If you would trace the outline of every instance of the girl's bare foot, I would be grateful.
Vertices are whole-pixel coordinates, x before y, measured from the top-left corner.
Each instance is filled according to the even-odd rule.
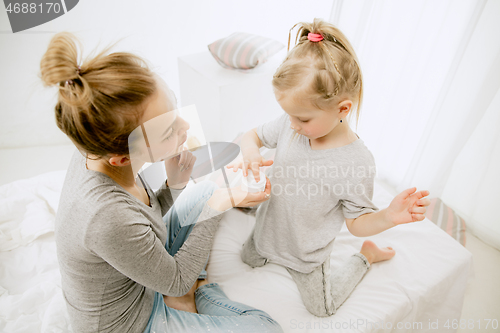
[[[379,248],[376,244],[369,240],[366,240],[363,244],[360,253],[364,255],[367,259],[370,264],[382,261],[391,259],[395,255],[395,251],[390,247]]]
[[[168,307],[187,312],[197,313],[194,293],[198,285],[198,281],[196,281],[193,286],[188,293],[183,296],[179,297],[175,297],[167,296],[163,295],[164,302]]]

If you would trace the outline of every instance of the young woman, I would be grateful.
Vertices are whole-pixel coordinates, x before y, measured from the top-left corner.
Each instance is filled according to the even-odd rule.
[[[196,161],[192,154],[182,149],[189,126],[176,112],[175,98],[165,83],[148,68],[142,59],[129,53],[106,54],[106,50],[79,65],[74,35],[66,33],[55,35],[41,61],[41,76],[45,85],[58,87],[59,91],[55,112],[58,127],[70,138],[79,150],[74,156],[68,169],[56,218],[56,244],[62,279],[62,287],[74,332],[227,332],[283,332],[278,324],[262,311],[229,300],[216,283],[207,284],[204,269],[222,213],[233,205],[226,189],[217,189],[213,183],[204,182],[183,191]],[[142,156],[154,156],[155,160],[164,160],[168,179],[164,187],[154,193],[138,174]],[[269,181],[265,192],[249,194],[237,189],[232,189],[233,200],[240,206],[253,206],[269,198],[270,186]],[[135,156],[130,155],[128,143],[137,144],[132,133],[137,129],[142,129],[146,145],[134,145]]]

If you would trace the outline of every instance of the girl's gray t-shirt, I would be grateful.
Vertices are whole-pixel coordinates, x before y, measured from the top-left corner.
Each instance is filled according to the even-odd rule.
[[[257,128],[257,134],[263,145],[268,148],[276,148],[274,162],[268,171],[271,184],[271,197],[258,208],[254,233],[254,239],[257,251],[271,262],[282,265],[303,273],[308,273],[328,259],[332,250],[333,243],[346,218],[353,219],[365,214],[379,210],[372,202],[374,182],[376,172],[374,157],[360,138],[349,144],[341,147],[322,150],[312,150],[308,138],[296,134],[290,127],[289,115],[285,114],[278,118]]]
[[[146,184],[150,202],[150,207],[137,199],[106,175],[86,168],[86,159],[77,151],[73,156],[67,172],[56,217],[55,232],[58,259],[60,266],[63,293],[74,332],[143,332],[151,314],[155,291],[171,296],[181,296],[189,291],[206,263],[221,216],[206,204],[188,239],[174,256],[169,255],[164,246],[167,239],[167,230],[162,218],[170,208],[181,191],[164,187],[155,192]]]

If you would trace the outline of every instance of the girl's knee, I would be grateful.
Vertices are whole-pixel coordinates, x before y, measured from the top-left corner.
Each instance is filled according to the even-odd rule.
[[[256,250],[254,242],[252,238],[249,238],[243,245],[241,253],[241,258],[244,263],[252,267],[252,268],[264,266],[267,262],[267,259],[261,256],[260,255]]]

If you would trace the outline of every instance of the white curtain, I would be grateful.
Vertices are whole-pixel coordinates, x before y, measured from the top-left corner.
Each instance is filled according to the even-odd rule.
[[[365,95],[359,124],[356,130],[375,156],[379,178],[398,192],[412,186],[430,190],[432,197],[440,197],[466,220],[469,229],[484,240],[500,249],[500,219],[496,213],[495,204],[500,202],[500,195],[495,186],[500,184],[498,173],[500,158],[500,37],[500,0],[477,0],[407,1],[389,0],[381,1],[359,0],[352,1],[334,0],[330,19],[347,35],[355,48],[363,70]]]

